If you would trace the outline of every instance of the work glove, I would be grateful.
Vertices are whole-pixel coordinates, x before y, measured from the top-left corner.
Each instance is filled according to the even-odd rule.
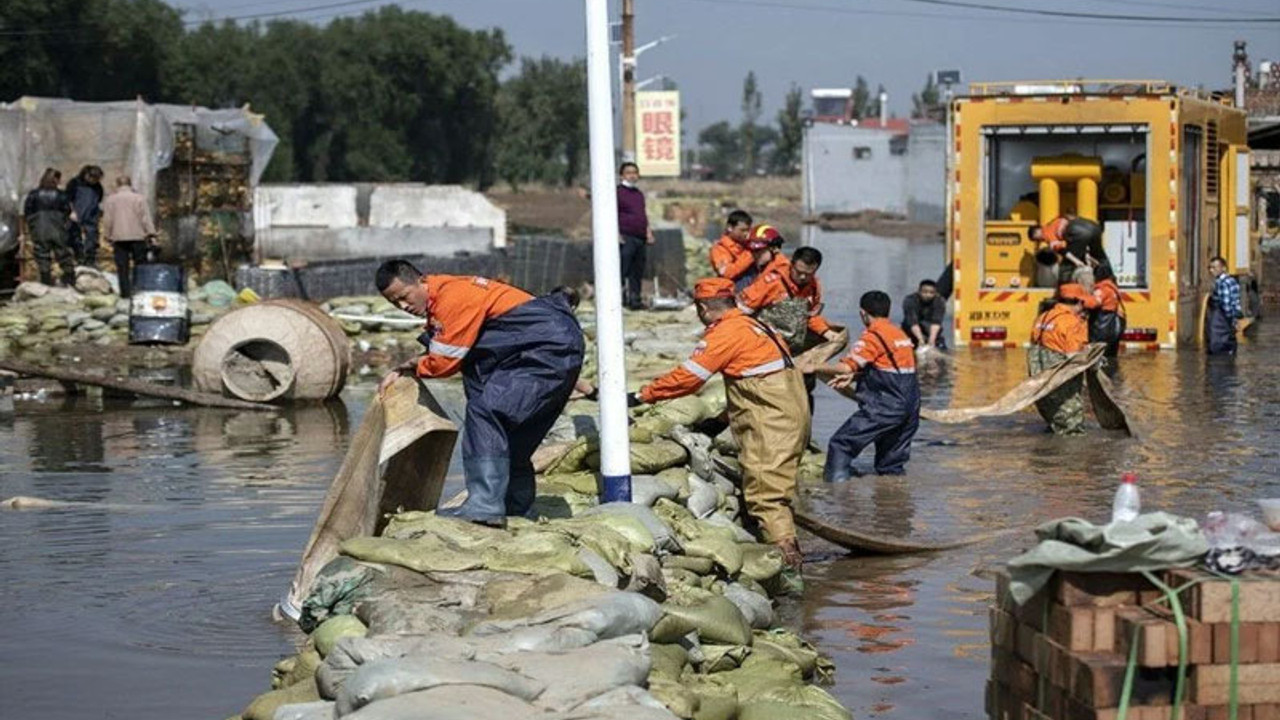
[[[635,392],[627,393],[627,408],[633,408],[645,404],[643,400],[641,400]]]

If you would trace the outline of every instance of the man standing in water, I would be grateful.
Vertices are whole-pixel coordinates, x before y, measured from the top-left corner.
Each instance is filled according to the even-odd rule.
[[[1207,319],[1208,339],[1208,353],[1233,355],[1237,350],[1236,329],[1239,321],[1243,316],[1240,285],[1238,281],[1227,272],[1227,264],[1224,258],[1216,256],[1210,260],[1209,269],[1214,278],[1214,288],[1209,298]]]
[[[378,392],[383,393],[400,374],[435,379],[463,372],[466,403],[463,448],[463,469],[468,498],[461,506],[436,512],[490,526],[505,527],[506,517],[526,515],[535,500],[535,472],[530,458],[566,405],[582,367],[584,338],[564,292],[536,298],[517,288],[479,276],[423,275],[406,260],[391,260],[378,268],[375,283],[385,298],[406,312],[427,319],[427,329],[420,341],[427,346],[427,354],[393,369],[381,382]]]
[[[1033,376],[1064,362],[1073,355],[1085,349],[1088,344],[1088,328],[1084,317],[1086,304],[1094,299],[1082,286],[1074,283],[1064,283],[1058,288],[1053,305],[1036,319],[1027,356],[1029,374]],[[1054,434],[1073,435],[1082,433],[1084,420],[1083,376],[1076,376],[1036,402],[1036,407]]]

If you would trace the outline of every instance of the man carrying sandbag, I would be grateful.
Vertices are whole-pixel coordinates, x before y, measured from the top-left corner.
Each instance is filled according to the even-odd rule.
[[[385,298],[406,312],[427,319],[427,330],[421,339],[428,353],[393,369],[379,384],[380,394],[402,373],[424,378],[440,378],[463,372],[466,401],[463,449],[464,475],[468,497],[462,505],[437,512],[491,526],[504,526],[506,516],[527,514],[535,498],[535,476],[531,456],[563,410],[576,383],[583,362],[584,344],[582,333],[563,292],[536,298],[520,289],[478,276],[423,275],[406,260],[391,260],[378,267],[376,285]]]
[[[696,282],[694,293],[699,319],[708,327],[703,338],[688,361],[627,397],[629,407],[694,394],[716,372],[724,373],[731,430],[739,445],[743,480],[743,493],[749,515],[756,521],[765,540],[779,546],[787,566],[787,582],[795,589],[802,587],[799,573],[803,559],[797,539],[792,509],[796,494],[796,480],[800,461],[809,436],[810,420],[802,375],[794,366],[785,344],[770,327],[735,308],[734,282],[725,278],[708,278]]]
[[[1085,306],[1095,300],[1083,287],[1075,283],[1064,283],[1058,288],[1053,305],[1036,318],[1031,337],[1031,346],[1028,350],[1028,373],[1034,376],[1067,360],[1070,356],[1083,350],[1088,344],[1088,327],[1084,318]],[[1084,420],[1083,377],[1075,377],[1036,402],[1037,409],[1055,434],[1072,435],[1082,433]]]

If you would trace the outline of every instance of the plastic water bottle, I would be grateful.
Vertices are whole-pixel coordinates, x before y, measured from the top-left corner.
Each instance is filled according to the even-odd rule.
[[[1130,472],[1123,474],[1120,485],[1117,490],[1113,501],[1112,522],[1127,522],[1136,519],[1140,512],[1140,499],[1136,473]]]

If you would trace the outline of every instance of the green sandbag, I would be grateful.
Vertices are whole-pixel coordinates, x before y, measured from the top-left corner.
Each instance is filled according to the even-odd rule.
[[[736,690],[731,687],[722,686],[707,681],[705,676],[692,675],[683,679],[684,687],[698,699],[698,709],[693,716],[693,720],[733,720],[738,717],[739,704]]]
[[[438,516],[433,512],[411,511],[397,514],[390,518],[382,534],[386,538],[411,539],[430,534],[443,539],[454,546],[466,550],[484,547],[506,538],[506,533],[499,529],[487,527],[456,518]]]
[[[598,583],[563,573],[557,573],[539,576],[526,576],[498,579],[488,583],[481,590],[481,604],[492,609],[486,620],[500,620],[530,617],[570,602],[606,594],[612,591]]]
[[[726,429],[715,437],[712,443],[712,448],[723,455],[736,457],[740,453],[740,448],[736,438],[733,434],[731,429]]]
[[[701,579],[698,572],[673,564],[669,561],[676,561],[682,565],[689,561],[700,563],[698,569],[705,569],[705,574],[713,571],[714,565],[708,558],[687,558],[683,556],[670,556],[662,559],[663,575],[668,585],[680,584],[694,586],[699,586]]]
[[[730,537],[719,534],[708,532],[698,537],[683,542],[685,553],[690,556],[711,558],[725,573],[731,576],[737,575],[743,567],[744,558],[741,546]]]
[[[646,409],[645,415],[659,417],[669,421],[676,425],[689,426],[713,416],[713,412],[706,399],[698,395],[691,395],[671,400],[658,402]]]
[[[302,652],[279,661],[273,668],[272,686],[274,690],[291,686],[303,681],[314,678],[316,671],[323,660],[320,655],[315,649],[306,649]]]
[[[747,658],[739,669],[708,676],[706,681],[736,690],[740,702],[744,704],[770,690],[804,686],[800,670],[795,664],[752,655]]]
[[[364,637],[369,630],[356,616],[346,615],[333,617],[325,621],[311,634],[310,639],[316,651],[321,658],[326,657],[335,644],[343,637]]]
[[[755,650],[751,647],[736,645],[702,644],[702,650],[705,658],[701,667],[701,673],[708,674],[723,672],[739,668],[749,655]]]
[[[314,702],[322,699],[319,694],[314,679],[308,679],[288,687],[270,691],[255,698],[240,715],[245,720],[273,720],[278,707],[289,704]]]
[[[742,552],[743,560],[740,576],[758,583],[765,582],[777,576],[783,568],[783,560],[781,552],[776,546],[758,543],[740,543],[739,547]]]
[[[651,632],[651,641],[674,643],[695,630],[703,643],[748,646],[752,644],[753,638],[750,626],[738,607],[729,600],[708,590],[679,586],[668,588],[669,597],[662,607],[665,614]]]
[[[638,550],[632,546],[629,539],[601,522],[594,522],[590,519],[567,518],[547,521],[536,526],[535,532],[561,534],[570,539],[577,545],[593,550],[614,567],[626,573],[630,572],[630,553]],[[527,536],[528,531],[516,532],[517,539]],[[652,551],[652,543],[648,548]]]
[[[655,677],[674,681],[678,681],[688,665],[688,653],[683,647],[677,644],[652,643],[650,647],[651,662],[650,673],[650,679]]]
[[[676,426],[670,419],[655,415],[650,415],[637,418],[630,427],[633,431],[638,428],[643,428],[654,437],[664,437]]]
[[[600,528],[620,537],[626,542],[628,551],[649,554],[655,553],[656,539],[643,522],[635,517],[621,512],[598,512],[590,515],[552,521],[546,524],[554,528],[583,529]]]
[[[528,532],[481,551],[482,566],[489,570],[535,574],[545,574],[555,572],[563,572],[580,577],[593,577],[592,570],[577,556],[577,548],[569,537],[563,534],[551,532]]]
[[[560,474],[578,472],[587,469],[586,462],[587,457],[594,452],[598,454],[599,448],[598,439],[593,437],[581,437],[562,457],[547,468],[546,474]]]
[[[756,630],[752,654],[758,658],[775,660],[792,663],[799,667],[803,676],[807,679],[817,674],[819,680],[825,681],[830,679],[835,667],[828,659],[824,658],[808,643],[791,631],[780,628],[768,630]]]
[[[677,498],[681,503],[688,498],[690,494],[689,471],[687,467],[677,466],[662,471],[657,474],[657,477],[677,489]]]
[[[566,488],[578,493],[588,495],[598,495],[598,474],[588,470],[569,473],[546,474],[538,478],[538,491],[550,494],[558,494],[552,489]]]
[[[458,572],[483,568],[485,564],[477,553],[464,550],[435,535],[425,535],[419,538],[405,540],[381,537],[357,537],[346,540],[340,546],[340,553],[367,562],[398,565],[420,572]]]
[[[598,505],[598,499],[594,494],[590,495],[575,492],[567,488],[563,488],[554,494],[541,493],[537,495],[530,511],[532,517],[539,518],[567,518],[581,514],[584,510]]]
[[[633,474],[652,475],[669,468],[684,464],[688,459],[688,454],[684,447],[673,441],[664,439],[657,439],[648,443],[632,443],[630,447],[631,470]],[[600,457],[598,449],[586,456],[586,466],[593,470],[600,470]]]
[[[741,704],[738,716],[739,720],[790,720],[797,717],[802,717],[808,720],[852,720],[852,713],[847,710],[833,697],[823,689],[812,685],[796,685],[796,686],[772,688]]]
[[[654,678],[650,680],[648,691],[653,697],[662,702],[671,713],[682,720],[692,720],[699,709],[699,698],[679,683],[674,681],[661,678]]]
[[[310,592],[303,602],[298,623],[302,630],[309,633],[330,617],[353,614],[355,605],[370,594],[373,582],[381,573],[373,568],[362,564],[349,557],[339,556],[324,565],[313,581]]]

